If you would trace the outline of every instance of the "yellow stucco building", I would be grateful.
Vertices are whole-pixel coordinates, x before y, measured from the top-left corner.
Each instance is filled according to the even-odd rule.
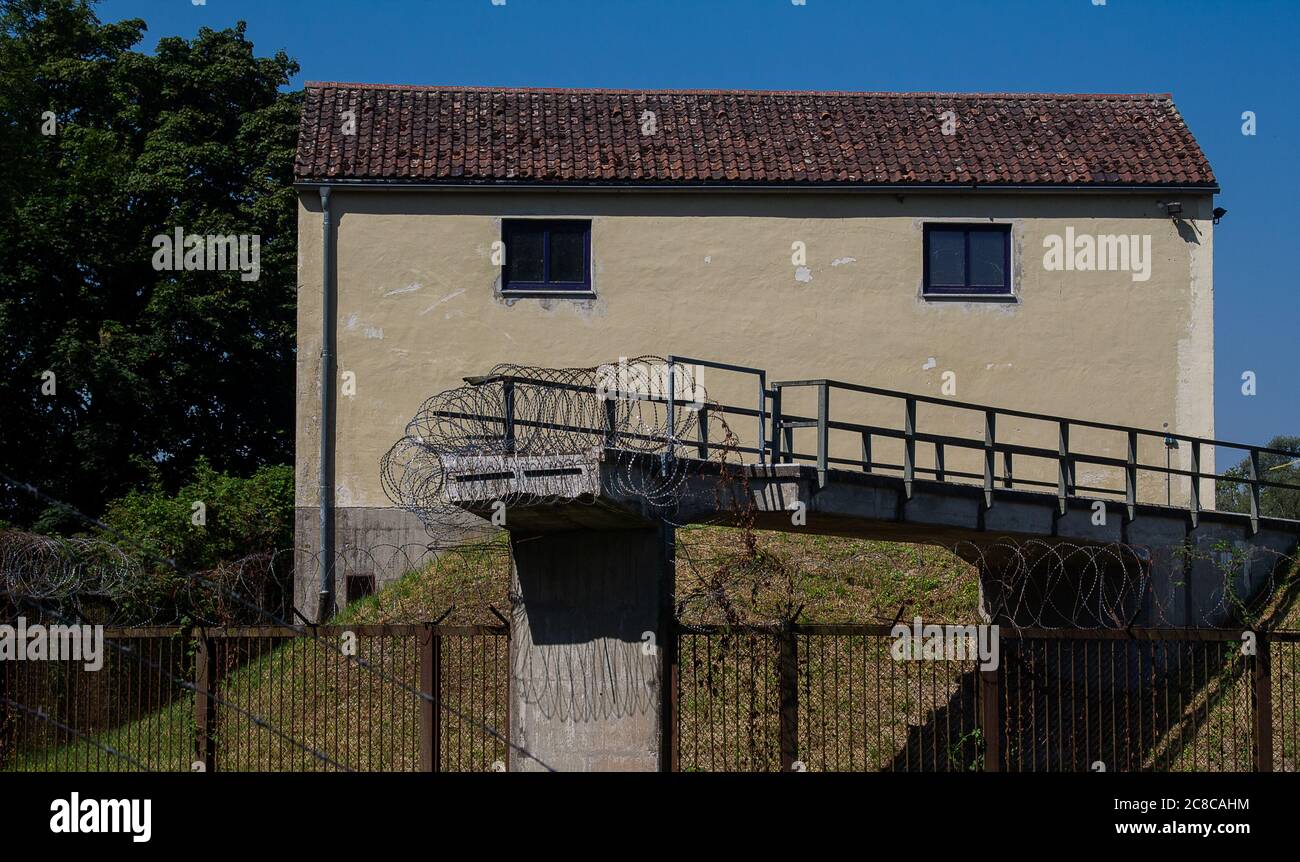
[[[424,399],[500,362],[585,367],[644,354],[677,354],[764,368],[777,379],[823,377],[1030,411],[1213,437],[1213,173],[1168,95],[925,94],[512,90],[308,84],[298,154],[297,544],[317,554],[322,486],[332,498],[335,549],[428,543],[413,517],[393,507],[380,485],[379,462]],[[710,397],[736,404],[753,399],[751,382],[718,373],[702,380]],[[296,604],[313,607],[314,564],[299,567]],[[1041,444],[1055,446],[1052,428],[1043,427]]]

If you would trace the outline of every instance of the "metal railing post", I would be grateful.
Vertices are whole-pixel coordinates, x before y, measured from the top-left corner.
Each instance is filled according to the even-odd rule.
[[[1137,451],[1138,445],[1136,432],[1129,432],[1127,436],[1125,479],[1126,514],[1129,521],[1135,519],[1136,501],[1137,463]]]
[[[1062,420],[1059,424],[1058,433],[1058,472],[1057,493],[1059,514],[1064,515],[1067,511],[1067,497],[1070,491],[1069,460],[1069,423]]]
[[[505,380],[503,384],[503,444],[505,453],[514,453],[516,444],[515,435],[515,389],[513,380]]]
[[[863,471],[868,473],[872,471],[872,437],[871,433],[864,430],[861,434],[862,460],[862,467]]]
[[[1201,490],[1200,485],[1201,479],[1200,464],[1200,441],[1192,441],[1191,446],[1190,463],[1191,481],[1190,488],[1189,507],[1192,527],[1197,528],[1199,521],[1199,516],[1201,505]]]
[[[916,399],[908,396],[905,400],[905,416],[904,477],[905,497],[911,500],[915,475],[916,423]]]
[[[782,391],[779,386],[775,386],[771,393],[772,410],[770,424],[769,463],[775,464],[781,461],[781,441],[780,436],[782,417],[782,409],[781,405]]]
[[[1252,534],[1258,533],[1260,516],[1260,488],[1259,481],[1260,477],[1259,454],[1258,449],[1252,447],[1249,451],[1250,509],[1251,528]]]
[[[828,425],[829,403],[829,382],[823,381],[820,385],[818,391],[818,418],[817,422],[818,438],[817,467],[819,487],[824,487],[827,483],[829,430]]]
[[[707,405],[701,405],[698,410],[699,440],[699,444],[697,450],[698,457],[703,460],[707,460],[709,456],[708,417],[708,410]]]
[[[995,464],[996,414],[991,410],[985,410],[984,468],[983,485],[986,509],[991,507],[993,503],[994,473]]]
[[[675,377],[675,364],[671,356],[668,362],[668,406],[667,410],[668,424],[668,456],[671,457],[675,451],[676,434],[675,420],[676,416]]]
[[[607,448],[612,448],[616,445],[617,441],[616,429],[617,425],[617,400],[607,395],[604,404],[604,419],[605,423],[604,434],[604,446]]]

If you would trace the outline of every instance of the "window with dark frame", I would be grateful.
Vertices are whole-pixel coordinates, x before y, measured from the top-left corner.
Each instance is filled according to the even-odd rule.
[[[1010,257],[1010,225],[933,223],[925,225],[923,231],[924,257],[924,294],[929,296],[968,295],[1011,296],[1012,292]]]
[[[505,250],[505,261],[502,271],[502,291],[591,292],[590,263],[590,220],[546,220],[520,219],[503,221],[502,233]]]

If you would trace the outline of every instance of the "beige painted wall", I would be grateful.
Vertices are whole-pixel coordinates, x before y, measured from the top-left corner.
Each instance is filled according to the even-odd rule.
[[[338,506],[386,506],[377,464],[424,398],[503,361],[556,366],[590,366],[628,356],[674,353],[766,368],[775,380],[819,376],[939,396],[943,371],[955,371],[958,399],[1020,409],[1213,436],[1211,197],[1180,197],[1188,221],[1176,226],[1157,204],[1158,195],[889,195],[885,194],[374,192],[335,189],[331,203],[337,229],[338,369],[356,374],[356,395],[338,400],[336,490]],[[594,300],[503,299],[490,254],[503,216],[591,217]],[[1012,224],[1016,303],[928,301],[921,297],[923,222],[938,219],[1007,221]],[[297,505],[316,506],[322,236],[318,195],[308,190],[299,199]],[[1135,283],[1126,272],[1046,272],[1043,238],[1067,229],[1093,234],[1151,234],[1153,259],[1151,280]],[[705,372],[710,398],[749,405],[755,398],[750,382]],[[982,435],[979,416],[942,416],[921,409],[921,430]],[[896,417],[846,398],[832,404],[835,417],[898,425]],[[1055,427],[1027,422],[998,432],[1055,448]],[[806,242],[810,280],[798,280],[790,258],[792,241]],[[1122,435],[1075,440],[1122,458]],[[1119,472],[1080,468],[1079,483],[1117,484]],[[1165,480],[1152,477],[1143,483],[1141,498],[1163,502]],[[949,454],[948,469],[969,469],[977,457]],[[1142,460],[1164,463],[1159,442],[1141,449]],[[842,439],[835,451],[853,457],[857,442]],[[1029,471],[1055,478],[1046,463]],[[812,410],[811,394],[793,409]],[[749,420],[737,429],[752,438]],[[899,460],[886,448],[877,457]]]

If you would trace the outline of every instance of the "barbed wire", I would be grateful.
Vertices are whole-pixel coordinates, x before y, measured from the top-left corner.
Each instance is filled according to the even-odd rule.
[[[952,551],[975,566],[980,573],[984,612],[996,621],[1020,628],[1059,629],[1129,628],[1141,619],[1144,626],[1192,626],[1222,627],[1232,621],[1251,623],[1257,611],[1271,604],[1279,587],[1293,576],[1297,558],[1263,547],[1237,547],[1232,551],[1198,549],[1190,545],[1153,550],[1143,546],[1120,543],[1084,544],[1058,540],[1002,538],[989,542],[959,541]],[[1196,602],[1190,602],[1185,570],[1196,560],[1204,561],[1213,580],[1198,590]],[[1249,596],[1237,596],[1235,584],[1247,571],[1262,571]],[[1151,575],[1155,566],[1169,574],[1167,589],[1157,589]],[[1192,619],[1186,618],[1189,606],[1194,609]]]
[[[614,492],[642,500],[652,512],[666,517],[676,508],[692,468],[676,455],[696,443],[700,411],[711,405],[693,368],[654,356],[643,356],[613,364],[579,368],[550,368],[499,363],[477,383],[438,393],[425,401],[405,428],[404,436],[381,458],[381,484],[390,501],[416,516],[431,535],[443,540],[449,531],[485,535],[495,531],[488,521],[469,522],[455,501],[469,493],[477,501],[493,501],[509,507],[525,500],[532,504],[592,499],[599,489],[582,464],[587,455],[602,449],[620,459],[618,468],[605,474]],[[660,456],[658,470],[632,469],[649,454]]]

